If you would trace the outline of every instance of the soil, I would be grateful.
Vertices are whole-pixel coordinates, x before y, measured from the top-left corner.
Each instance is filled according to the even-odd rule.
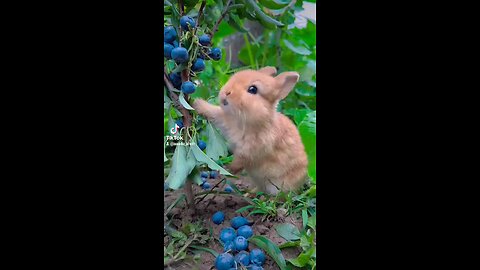
[[[240,208],[248,205],[247,201],[237,195],[221,194],[219,195],[211,194],[198,204],[197,203],[195,212],[190,212],[183,202],[171,210],[168,218],[172,220],[173,225],[180,227],[182,222],[202,221],[203,226],[208,229],[212,228],[214,237],[218,238],[221,230],[222,229],[230,226],[230,221],[233,217],[241,215],[234,212]],[[279,246],[287,241],[279,236],[274,228],[277,224],[290,223],[296,226],[300,231],[302,224],[301,217],[292,215],[285,217],[280,215],[276,220],[262,221],[262,216],[256,215],[246,218],[254,222],[252,226],[255,235],[263,235]],[[214,268],[215,257],[211,254],[207,252],[202,252],[201,260],[197,263],[190,261],[183,261],[165,268],[168,269],[209,270]],[[183,189],[165,192],[164,202],[165,207],[164,211],[169,206],[183,193]],[[240,189],[243,190],[252,188],[250,182],[244,178],[238,179],[228,179]],[[300,248],[286,248],[281,250],[285,259],[295,258],[300,252]],[[214,250],[219,253],[223,253],[223,246],[217,241],[212,239],[204,246]],[[222,211],[225,215],[225,221],[219,225],[214,224],[211,219],[212,215],[218,211]],[[266,261],[263,267],[266,270],[279,270],[278,265],[267,255]],[[200,186],[195,185],[193,189],[195,194],[203,191]],[[209,181],[212,187],[221,180]],[[247,251],[257,247],[253,244],[249,242],[249,248]],[[223,182],[219,187],[222,191]]]

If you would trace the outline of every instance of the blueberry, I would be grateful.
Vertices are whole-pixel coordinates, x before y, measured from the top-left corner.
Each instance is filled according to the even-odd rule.
[[[212,217],[213,224],[214,223],[218,225],[222,223],[223,223],[223,222],[225,218],[225,216],[223,212],[219,211],[215,213]]]
[[[246,218],[239,216],[236,217],[232,218],[231,223],[231,227],[235,229],[237,229],[242,226],[250,224]]]
[[[204,141],[200,140],[199,139],[198,146],[202,151],[206,148],[206,143]],[[205,177],[209,177],[207,176],[209,175],[205,176]]]
[[[218,255],[215,261],[215,268],[218,270],[228,270],[233,267],[235,266],[234,259],[234,258],[231,254],[227,253],[223,253],[223,254]]]
[[[173,41],[173,43],[171,43],[174,47],[175,48],[179,47],[179,45],[178,41],[174,40],[176,41]]]
[[[210,178],[213,179],[217,178],[218,174],[218,172],[216,171],[211,171],[210,174]]]
[[[220,240],[224,243],[229,242],[227,241],[232,241],[235,239],[236,235],[236,233],[234,229],[229,227],[222,229],[220,233]]]
[[[204,177],[201,178],[202,184],[206,182],[207,180],[207,178],[202,178]]]
[[[187,61],[188,61],[189,57],[187,49],[183,47],[175,47],[171,52],[171,57],[175,62],[179,63],[183,63]]]
[[[218,61],[219,60],[222,58],[222,53],[220,49],[218,48],[213,48],[208,55],[214,60]]]
[[[211,188],[211,186],[208,182],[204,182],[202,185],[202,188],[205,190],[207,190]]]
[[[265,255],[263,251],[259,249],[254,249],[250,251],[250,260],[253,264],[261,266],[264,264],[266,257],[265,259]]]
[[[231,241],[229,241],[225,243],[224,246],[224,252],[232,251],[232,252],[236,250],[235,248],[235,244]]]
[[[180,73],[171,73],[169,76],[169,78],[175,88],[180,89],[182,82]]]
[[[165,42],[171,43],[172,42],[177,38],[177,34],[175,28],[172,26],[168,26],[164,28],[164,38]]]
[[[250,256],[248,252],[244,251],[240,251],[234,258],[236,262],[241,264],[245,266],[248,266],[250,263]]]
[[[193,29],[195,28],[196,24],[193,18],[192,18],[188,16],[182,16],[180,19],[180,24],[182,28],[182,29],[186,30]]]
[[[241,236],[237,236],[234,241],[236,251],[237,250],[246,250],[248,246],[248,241],[245,237]]]
[[[211,40],[209,35],[205,34],[199,37],[199,41],[201,45],[206,46],[210,45]]]
[[[201,173],[201,177],[204,178],[208,178],[209,175],[208,172],[204,172],[206,171],[202,172]]]
[[[164,182],[164,191],[168,190],[169,188],[169,186],[167,182]]]
[[[205,68],[205,63],[203,59],[199,58],[197,58],[193,64],[192,67],[192,71],[197,72],[203,71]]]
[[[230,187],[232,186],[226,185],[224,189],[224,191],[229,193],[233,192],[233,189]]]
[[[194,84],[190,81],[185,81],[187,82],[183,82],[181,86],[181,91],[186,94],[190,94],[194,93],[196,89]]]
[[[168,43],[165,43],[164,41],[164,57],[168,59],[171,59],[171,52],[174,48],[174,46]]]
[[[245,237],[247,239],[253,236],[253,232],[252,228],[248,225],[244,225],[240,227],[239,227],[237,231],[237,235]]]
[[[175,122],[179,127],[180,129],[184,127],[183,121],[182,120],[178,120]]]

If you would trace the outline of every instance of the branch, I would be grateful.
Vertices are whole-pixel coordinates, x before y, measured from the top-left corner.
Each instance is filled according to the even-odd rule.
[[[206,0],[204,0],[201,5],[199,11],[197,18],[196,24],[197,28],[196,26],[194,34],[197,30],[199,26],[201,15],[202,17],[204,7],[206,6]]]
[[[170,81],[167,76],[167,71],[165,67],[164,69],[164,80],[170,95],[170,96],[178,110],[183,114],[183,122],[185,127],[190,127],[191,125],[191,120],[192,118],[188,110],[186,109],[180,104],[178,95],[175,93],[173,89],[174,89],[173,85]]]
[[[214,28],[212,30],[211,40],[213,40],[214,34],[217,32],[219,25],[226,15],[230,6],[232,2],[232,0],[228,0],[228,2],[221,16],[214,26]]]

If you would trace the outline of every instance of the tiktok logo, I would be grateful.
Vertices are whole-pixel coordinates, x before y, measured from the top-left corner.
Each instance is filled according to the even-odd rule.
[[[170,130],[171,134],[176,134],[180,128],[176,123],[175,126]]]

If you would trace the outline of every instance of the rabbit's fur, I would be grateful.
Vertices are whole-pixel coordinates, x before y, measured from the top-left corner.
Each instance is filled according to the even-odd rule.
[[[276,110],[278,102],[286,97],[298,81],[300,75],[295,72],[284,72],[276,76],[276,69],[272,67],[266,67],[257,71],[253,70],[245,70],[238,72],[232,76],[219,93],[220,106],[215,106],[201,99],[196,99],[192,105],[197,112],[211,121],[220,128],[231,145],[231,149],[234,155],[234,159],[229,167],[231,173],[237,173],[245,169],[254,182],[258,189],[270,194],[276,194],[279,190],[290,191],[298,188],[305,182],[308,160],[299,133],[290,119]],[[249,86],[254,86],[258,89],[256,94],[248,93]]]

